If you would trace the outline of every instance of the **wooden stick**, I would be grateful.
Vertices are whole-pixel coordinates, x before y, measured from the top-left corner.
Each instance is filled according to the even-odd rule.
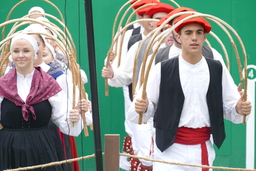
[[[135,23],[143,21],[159,21],[156,19],[139,19],[141,20],[137,20],[128,24],[124,27],[121,29],[121,31],[116,34],[113,42],[110,47],[109,52],[112,52],[114,44],[115,44],[120,34],[122,34],[123,30],[127,29],[129,26]],[[108,79],[105,79],[105,95],[108,96]],[[110,57],[108,52],[108,56],[106,62],[106,67],[108,67],[109,61],[109,59]]]
[[[129,1],[128,1],[119,9],[118,13],[117,13],[115,18],[114,21],[112,29],[112,40],[114,37],[116,24],[117,22],[117,20],[121,12],[124,8],[126,6],[131,2]],[[142,0],[138,0],[140,1]]]
[[[125,33],[127,30],[127,28],[123,30],[121,38],[121,42],[120,45],[118,59],[119,57],[118,63],[118,67],[120,66],[122,53],[122,47],[125,35]],[[141,9],[154,5],[156,5],[156,3],[148,3],[150,4],[146,4],[133,11],[131,15],[129,17],[125,25],[127,25],[135,14]]]
[[[24,23],[16,26],[15,28],[16,30],[17,28],[17,26],[21,26],[27,24],[30,22],[32,22],[33,24],[33,22],[41,24],[48,27],[53,30],[55,29],[55,28],[48,24],[42,21],[37,20],[33,19],[23,18],[19,18],[21,19],[15,19],[7,21],[1,24],[0,23],[0,27],[13,23],[23,21],[27,21],[29,22],[28,23]],[[58,39],[57,39],[51,35],[49,34],[44,33],[40,33],[38,34],[43,34],[48,36],[49,37],[50,37],[56,41],[57,43],[58,41]],[[14,28],[13,30],[11,30],[12,32],[10,33],[14,32]],[[60,34],[56,32],[58,36]],[[9,38],[9,33],[8,36]],[[60,42],[59,44],[61,44]],[[70,47],[72,47],[71,45]]]
[[[159,30],[163,28],[167,22],[168,22],[172,19],[179,15],[187,13],[192,13],[190,12],[182,12],[184,13],[179,13],[175,15],[174,15],[169,18],[158,28],[158,33],[156,30],[156,32],[153,36],[151,44],[150,42],[146,51],[144,59],[141,67],[143,72],[141,72],[140,79],[140,87],[143,83],[144,76],[145,64],[146,60],[148,55],[149,49],[152,48],[153,44],[152,43],[154,39],[155,42],[158,41],[159,37],[162,37],[163,35],[164,34],[160,34],[157,39],[156,37],[155,39],[156,35],[157,33],[158,35]],[[168,35],[173,29],[170,31],[170,28],[169,30],[165,30],[167,31],[166,35]],[[227,56],[225,57],[228,59],[226,59],[228,62],[228,66],[227,66],[229,69],[229,60]],[[226,33],[230,35],[227,30]],[[232,39],[231,35],[230,37],[229,35],[230,39]],[[224,46],[223,49],[225,49]],[[225,29],[224,27],[223,29]]]
[[[132,6],[129,6],[127,10],[125,12],[120,20],[118,27],[119,28],[121,28],[123,22],[125,18],[128,13],[132,8],[135,4],[139,3],[141,0],[139,0],[134,3],[130,5]]]
[[[13,6],[11,10],[9,12],[7,16],[5,21],[8,21],[10,17],[10,16],[15,8],[21,4],[22,3],[26,1],[27,0],[23,0],[17,3],[17,4]],[[2,39],[4,39],[4,34],[6,27],[5,25],[4,28],[2,30]]]
[[[134,66],[133,69],[132,85],[132,95],[136,94],[135,93],[135,90],[137,82],[136,83],[137,77],[137,67],[138,57],[140,53],[141,49],[143,45],[148,39],[148,38],[152,36],[153,33],[154,35],[154,31],[151,31],[140,43],[138,47],[138,51],[137,49],[136,53],[133,66]],[[148,57],[144,56],[143,59],[143,60]],[[138,79],[139,81],[139,78]]]
[[[120,66],[121,60],[121,55],[123,42],[125,33],[128,27],[126,27],[125,27],[121,29],[121,32],[117,33],[118,37],[117,35],[113,40],[109,50],[107,58],[106,67],[108,67],[109,60],[110,54],[109,56],[110,52],[112,52],[114,44],[116,43],[117,39],[122,32],[122,34],[121,43],[120,43],[118,59],[118,66]],[[127,26],[127,24],[131,19],[134,14],[139,10],[141,9],[155,4],[155,3],[151,4],[147,4],[142,6],[135,10],[129,18],[127,22],[126,21],[126,26]],[[126,16],[128,12],[133,6],[134,5],[140,1],[141,0],[137,1],[128,8],[122,18],[119,24],[118,28],[121,28],[121,25],[123,21],[125,16]],[[108,96],[109,94],[108,84],[108,80],[106,77],[105,82],[105,96]],[[132,25],[130,22],[129,26]],[[117,46],[116,44],[116,48],[118,48]]]
[[[12,23],[15,23],[8,35],[8,37],[0,42],[0,44],[4,44],[3,46],[5,51],[6,51],[10,49],[5,47],[9,44],[8,43],[6,44],[11,38],[17,34],[18,33],[13,33],[21,26],[26,24],[37,23],[43,25],[47,27],[57,35],[63,42],[61,42],[56,38],[50,34],[30,32],[32,34],[40,34],[45,35],[52,40],[54,40],[58,45],[68,59],[70,66],[69,65],[72,75],[72,77],[74,84],[72,85],[77,86],[75,85],[80,85],[79,79],[77,77],[78,73],[81,78],[80,74],[79,67],[76,67],[77,63],[76,62],[76,50],[74,42],[70,33],[64,23],[64,20],[62,15],[60,11],[57,7],[57,6],[47,0],[43,0],[46,2],[50,4],[56,8],[60,15],[63,21],[62,23],[60,20],[53,16],[49,14],[43,13],[43,14],[43,15],[48,16],[54,19],[58,22],[64,27],[64,31],[63,31],[58,27],[54,24],[50,22],[45,22],[38,20],[34,19],[26,18],[27,17],[35,14],[29,14],[22,18],[18,19],[8,20],[12,12],[17,6],[26,1],[22,1],[15,5],[9,13],[7,17],[6,22],[0,24],[0,27],[2,27]],[[76,92],[76,88],[73,88],[73,108],[75,108],[76,101],[75,98]],[[82,90],[82,96],[84,97],[85,92],[84,87],[85,86],[79,86]],[[88,131],[84,131],[86,135],[88,135]],[[5,27],[2,32],[3,36],[4,34]],[[87,126],[84,126],[84,129],[87,129]],[[86,123],[85,119],[83,119],[84,123]],[[74,123],[72,123],[72,126],[74,126]],[[23,22],[19,24],[18,22]],[[68,37],[65,35],[68,34]],[[38,13],[38,14],[42,14],[42,13]],[[3,52],[3,54],[7,54],[5,53]],[[82,117],[84,116],[83,114]]]
[[[10,11],[9,12],[7,16],[5,21],[8,21],[11,15],[14,10],[15,9],[21,4],[26,1],[28,0],[21,0],[21,1],[14,5]],[[64,22],[64,19],[62,14],[58,7],[54,4],[48,0],[42,0],[48,3],[54,7],[58,12],[63,22]],[[2,30],[2,39],[4,39],[4,33],[6,28],[5,26]]]
[[[48,3],[54,7],[56,9],[60,16],[63,23],[65,23],[64,17],[63,16],[59,8],[54,4],[50,1],[48,0],[42,0]]]
[[[86,93],[83,82],[82,83],[82,79],[79,65],[77,65],[79,69],[79,76],[80,80],[79,89],[81,93],[81,98],[84,99],[88,100],[86,94]],[[86,115],[85,117],[87,111],[82,110],[82,114],[81,112],[82,116],[84,129],[84,133],[85,137],[88,137],[89,135],[87,126],[86,117]]]

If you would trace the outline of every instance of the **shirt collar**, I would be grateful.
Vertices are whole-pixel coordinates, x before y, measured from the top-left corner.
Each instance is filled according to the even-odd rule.
[[[47,72],[50,68],[51,67],[44,62],[43,62],[39,65],[38,66],[42,68],[43,71]]]

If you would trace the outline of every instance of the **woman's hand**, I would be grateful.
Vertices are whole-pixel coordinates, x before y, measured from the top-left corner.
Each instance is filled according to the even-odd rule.
[[[75,122],[74,123],[79,121],[80,119],[79,114],[80,116],[79,111],[78,109],[72,109],[71,111],[70,109],[69,115],[69,119],[71,122]]]

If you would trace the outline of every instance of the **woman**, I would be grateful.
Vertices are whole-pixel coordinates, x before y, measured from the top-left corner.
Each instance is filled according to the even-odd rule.
[[[81,118],[77,109],[69,109],[70,105],[64,105],[63,101],[67,101],[65,94],[56,81],[39,67],[34,68],[33,63],[37,56],[38,46],[36,41],[31,35],[19,34],[13,38],[10,47],[12,59],[16,67],[7,74],[0,78],[0,101],[1,107],[0,114],[1,118],[0,143],[0,170],[31,166],[52,162],[58,160],[56,149],[52,134],[48,128],[48,124],[51,119],[60,129],[61,132],[74,136],[78,136],[81,131]],[[62,167],[58,165],[49,167],[43,169],[48,171],[63,171]],[[74,127],[71,127],[72,122],[75,122]],[[37,169],[41,171],[42,169]]]
[[[55,58],[56,54],[52,46],[48,43],[46,43],[46,47],[44,48],[43,55],[43,60],[46,64],[50,66],[50,69],[46,72],[50,75],[56,79],[59,76],[65,73],[66,71],[65,67],[64,66],[65,64],[61,62],[56,59]]]
[[[52,46],[48,43],[46,43],[46,46],[43,52],[43,59],[46,64],[50,66],[50,69],[46,72],[50,75],[55,79],[64,74],[63,68],[61,64],[55,57],[56,54]],[[69,159],[78,157],[75,139],[73,136],[69,136],[59,132],[60,138],[61,140],[64,153],[64,159]],[[82,98],[79,104],[79,108],[83,108],[83,111],[87,111],[85,114],[87,125],[90,125],[92,122],[92,114],[90,110],[87,109],[92,107],[89,106],[91,106],[90,101],[83,99]],[[79,171],[79,164],[77,160],[76,162],[68,163],[64,166],[66,167],[68,171]],[[51,125],[52,130],[54,130],[55,125]],[[69,91],[72,92],[72,90]]]

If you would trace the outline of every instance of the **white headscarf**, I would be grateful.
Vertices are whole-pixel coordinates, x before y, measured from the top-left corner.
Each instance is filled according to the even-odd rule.
[[[46,45],[49,49],[52,54],[52,55],[54,58],[55,59],[56,58],[56,54],[53,47],[51,47],[53,46],[48,43],[46,43]]]
[[[33,36],[25,34],[19,34],[15,36],[14,36],[11,41],[11,43],[10,48],[11,50],[14,43],[15,42],[20,39],[23,39],[27,41],[32,45],[34,52],[34,60],[37,59],[37,54],[36,54],[38,50],[38,45],[36,40]]]
[[[46,33],[47,35],[47,32],[44,28],[44,27],[39,24],[32,24],[28,26],[21,32],[24,33],[29,33],[33,34],[33,32],[40,33]],[[40,34],[40,35],[43,39],[44,43],[46,43],[45,36],[45,35]]]
[[[49,30],[54,37],[57,38],[57,34],[56,33],[52,31],[53,30],[45,26],[43,27],[48,30]]]
[[[34,7],[33,7],[29,10],[28,14],[30,14],[35,11],[39,11],[39,12],[44,14],[45,12],[43,8],[36,6]]]

